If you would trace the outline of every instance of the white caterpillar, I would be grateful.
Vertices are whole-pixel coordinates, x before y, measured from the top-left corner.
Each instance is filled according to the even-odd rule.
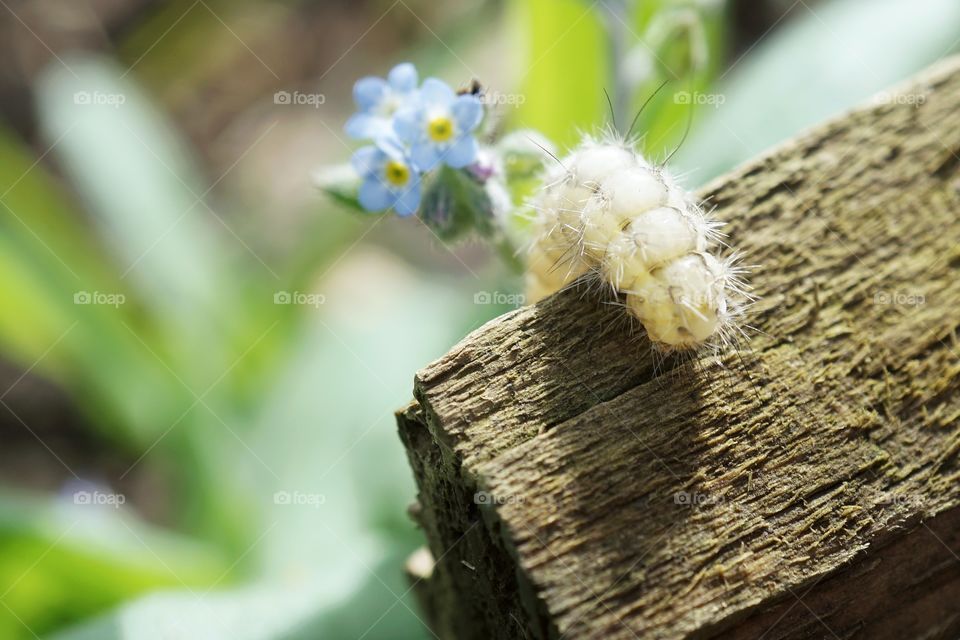
[[[627,143],[610,136],[603,140],[588,139],[547,173],[545,186],[532,203],[536,212],[535,237],[530,249],[527,272],[527,296],[530,303],[558,290],[586,274],[608,284],[614,291],[624,294],[627,310],[643,324],[651,342],[663,351],[696,349],[704,345],[725,343],[731,339],[742,304],[748,297],[734,258],[722,260],[717,257],[720,247],[719,223],[710,219],[689,193],[683,190],[663,168],[649,163]]]

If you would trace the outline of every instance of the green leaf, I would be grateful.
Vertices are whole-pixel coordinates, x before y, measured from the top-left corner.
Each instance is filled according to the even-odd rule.
[[[699,120],[700,108],[692,106],[680,96],[706,93],[725,63],[726,17],[723,3],[686,4],[662,0],[639,3],[636,20],[638,41],[634,46],[634,52],[644,56],[648,67],[647,73],[634,92],[633,107],[639,114],[633,133],[641,136],[641,147],[645,155],[655,160],[663,160],[679,143],[690,119]],[[669,81],[667,85],[660,88],[665,79]]]
[[[353,640],[362,637],[369,640],[424,640],[431,636],[421,623],[417,607],[400,570],[405,556],[395,554],[370,567],[359,583],[344,579],[335,583],[321,573],[298,576],[295,580],[258,582],[244,588],[205,593],[202,589],[192,593],[182,590],[149,595],[126,604],[111,614],[52,635],[52,640],[168,640],[172,638],[216,640]]]
[[[464,171],[443,166],[427,177],[427,181],[417,215],[434,231],[441,241],[452,241],[463,237],[474,230],[482,236],[489,237],[495,232],[494,213],[490,198],[483,185]]]
[[[359,202],[359,189],[361,181],[352,165],[348,163],[323,167],[314,173],[314,183],[336,203],[352,211],[366,214],[370,214]]]
[[[97,225],[122,280],[134,289],[154,320],[169,353],[192,364],[180,373],[204,382],[217,377],[230,362],[229,340],[242,332],[245,314],[239,312],[236,291],[222,240],[236,241],[239,253],[247,251],[231,230],[229,221],[208,206],[202,175],[179,135],[134,83],[112,62],[94,55],[67,59],[69,70],[63,65],[51,64],[37,82],[37,96],[42,128],[52,146],[51,154],[59,160]],[[269,273],[262,269],[245,274],[247,278]],[[193,355],[200,350],[207,356],[199,361]]]
[[[137,297],[103,258],[104,249],[89,232],[42,165],[36,165],[27,153],[0,129],[0,270],[5,276],[4,304],[0,306],[0,346],[8,358],[57,380],[69,390],[98,427],[127,442],[147,442],[158,421],[176,419],[168,398],[178,396],[178,386],[131,332],[141,332],[150,340],[150,330],[145,326]],[[113,297],[121,304],[77,304],[96,294]],[[110,366],[102,366],[108,353]]]
[[[590,131],[602,121],[606,106],[603,91],[607,76],[605,35],[594,4],[580,0],[529,0],[515,4],[512,9],[526,31],[526,59],[519,67],[525,69],[520,88],[525,99],[513,118],[514,126],[534,127],[563,148],[579,142],[579,130]]]
[[[531,129],[512,131],[495,144],[494,152],[501,157],[505,173],[505,182],[515,205],[519,205],[527,200],[541,184],[543,168],[550,163],[554,163],[556,154],[555,145],[539,132]]]
[[[102,504],[74,504],[70,495],[60,498],[44,498],[21,494],[1,493],[0,498],[0,584],[4,585],[3,601],[6,606],[0,609],[0,638],[35,638],[34,634],[44,634],[67,623],[88,617],[134,595],[160,588],[193,588],[215,584],[226,568],[225,560],[208,548],[144,524],[126,509]]]

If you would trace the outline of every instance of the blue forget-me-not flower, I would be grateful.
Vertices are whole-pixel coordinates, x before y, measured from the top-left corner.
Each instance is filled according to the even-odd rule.
[[[351,162],[353,166],[363,179],[359,192],[359,201],[362,207],[369,211],[380,211],[392,207],[399,216],[407,216],[416,212],[421,198],[421,182],[419,173],[402,149],[394,140],[382,139],[378,144],[362,147],[354,153]]]
[[[421,175],[443,164],[455,169],[467,167],[477,159],[479,148],[474,133],[483,118],[484,110],[479,98],[473,94],[457,95],[444,81],[429,77],[418,88],[418,72],[411,63],[403,63],[394,67],[385,79],[371,76],[360,79],[354,86],[354,98],[359,110],[346,123],[345,130],[353,138],[370,140],[374,143],[357,151],[351,162],[363,180],[358,195],[359,204],[368,211],[379,211],[392,207],[401,217],[417,212],[421,197]]]
[[[472,94],[458,95],[445,83],[435,78],[428,78],[423,83],[418,101],[397,111],[394,121],[394,129],[400,140],[409,145],[412,161],[424,171],[428,171],[440,164],[445,164],[453,168],[464,168],[476,159],[479,144],[473,134],[483,118],[483,106],[478,97]]]
[[[393,132],[393,116],[398,110],[418,101],[418,72],[412,63],[402,63],[397,65],[389,72],[387,79],[371,76],[362,78],[355,83],[353,93],[358,112],[349,119],[345,126],[346,134],[355,139],[378,139]]]

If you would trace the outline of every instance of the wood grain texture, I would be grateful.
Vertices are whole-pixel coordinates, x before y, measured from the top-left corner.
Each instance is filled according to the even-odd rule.
[[[758,301],[749,320],[756,330],[741,351],[655,366],[645,342],[620,309],[574,288],[491,321],[415,376],[415,401],[397,416],[420,491],[418,516],[436,563],[426,584],[435,632],[448,638],[957,638],[960,629],[960,243],[960,58],[938,64],[896,92],[924,97],[868,106],[821,126],[712,184],[701,194],[728,224],[731,245],[746,250]]]

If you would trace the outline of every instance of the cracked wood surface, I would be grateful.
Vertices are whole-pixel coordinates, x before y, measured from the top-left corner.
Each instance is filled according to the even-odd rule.
[[[897,91],[925,98],[867,106],[824,124],[711,184],[701,193],[755,269],[750,279],[760,299],[748,320],[756,329],[744,350],[656,367],[644,339],[623,320],[623,310],[573,288],[483,326],[415,376],[415,401],[397,417],[420,490],[416,514],[436,563],[419,583],[435,633],[448,638],[879,638],[960,638],[960,302],[960,57],[941,62]]]

